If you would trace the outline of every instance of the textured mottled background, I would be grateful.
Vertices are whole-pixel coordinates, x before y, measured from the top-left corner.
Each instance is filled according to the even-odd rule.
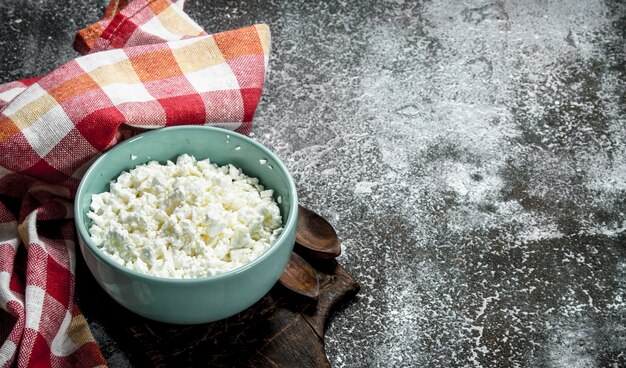
[[[364,287],[355,301],[336,315],[327,332],[327,352],[335,367],[388,366],[515,366],[577,367],[626,366],[626,4],[622,1],[579,0],[547,1],[326,1],[189,1],[188,13],[211,33],[259,22],[269,23],[273,36],[271,69],[262,102],[256,116],[256,138],[276,151],[295,175],[302,203],[326,215],[342,235],[344,250],[341,261]],[[105,1],[4,1],[0,1],[0,81],[43,74],[76,55],[70,47],[74,31],[100,18]],[[128,366],[133,354],[107,334],[107,329],[94,321],[92,326],[113,366]]]

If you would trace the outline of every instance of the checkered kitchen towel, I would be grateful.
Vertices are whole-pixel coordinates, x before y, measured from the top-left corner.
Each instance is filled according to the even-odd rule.
[[[17,366],[52,367],[106,365],[82,315],[74,302],[75,253],[71,203],[81,176],[94,158],[128,136],[140,130],[180,124],[216,125],[247,134],[262,90],[270,45],[269,27],[258,25],[209,36],[183,12],[182,0],[112,0],[103,20],[79,32],[74,47],[86,55],[68,62],[43,78],[0,84],[0,367]]]

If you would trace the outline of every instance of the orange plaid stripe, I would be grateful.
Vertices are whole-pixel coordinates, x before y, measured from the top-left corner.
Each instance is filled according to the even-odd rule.
[[[177,62],[171,50],[167,49],[132,57],[130,60],[134,69],[140,80],[144,83],[157,80],[163,80],[175,76],[183,74],[179,67]]]
[[[0,120],[0,125],[3,129],[0,129],[0,144],[10,139],[16,133],[20,132],[20,130],[12,120],[8,117],[2,117]]]
[[[50,90],[50,95],[55,98],[57,102],[61,103],[69,99],[87,91],[99,88],[99,85],[91,78],[89,74],[84,74],[63,83]]]
[[[243,28],[236,34],[229,32],[220,33],[213,36],[217,45],[220,49],[224,58],[227,60],[231,60],[240,56],[251,55],[264,55],[264,49],[256,27],[254,25],[249,27]]]

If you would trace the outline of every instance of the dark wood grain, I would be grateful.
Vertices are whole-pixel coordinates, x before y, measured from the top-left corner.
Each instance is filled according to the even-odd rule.
[[[297,226],[296,245],[296,251],[311,258],[318,259],[333,259],[340,255],[341,251],[341,244],[338,236],[335,230],[328,221],[318,214],[299,205]]]
[[[312,266],[298,254],[294,252],[292,252],[288,263],[279,280],[280,284],[294,292],[316,300],[319,296],[319,281],[316,272]]]

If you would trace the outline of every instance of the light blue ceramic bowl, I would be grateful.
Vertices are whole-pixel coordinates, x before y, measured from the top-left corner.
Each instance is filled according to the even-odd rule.
[[[79,236],[79,242],[85,261],[98,283],[114,300],[135,313],[157,321],[180,324],[194,324],[215,321],[231,316],[249,307],[265,295],[276,282],[286,266],[294,245],[298,210],[297,192],[292,177],[281,161],[266,147],[242,135],[218,128],[198,126],[186,126],[160,129],[133,137],[113,148],[96,160],[85,174],[77,191],[75,203],[75,222]],[[259,258],[240,268],[219,275],[196,279],[169,279],[151,276],[131,270],[117,263],[96,247],[89,235],[90,221],[87,216],[92,194],[108,191],[110,182],[122,172],[155,159],[162,163],[168,160],[174,160],[184,152],[200,159],[208,158],[219,165],[231,164],[243,170],[247,175],[258,178],[265,187],[275,191],[275,198],[281,197],[283,202],[279,204],[284,230],[272,247]]]

